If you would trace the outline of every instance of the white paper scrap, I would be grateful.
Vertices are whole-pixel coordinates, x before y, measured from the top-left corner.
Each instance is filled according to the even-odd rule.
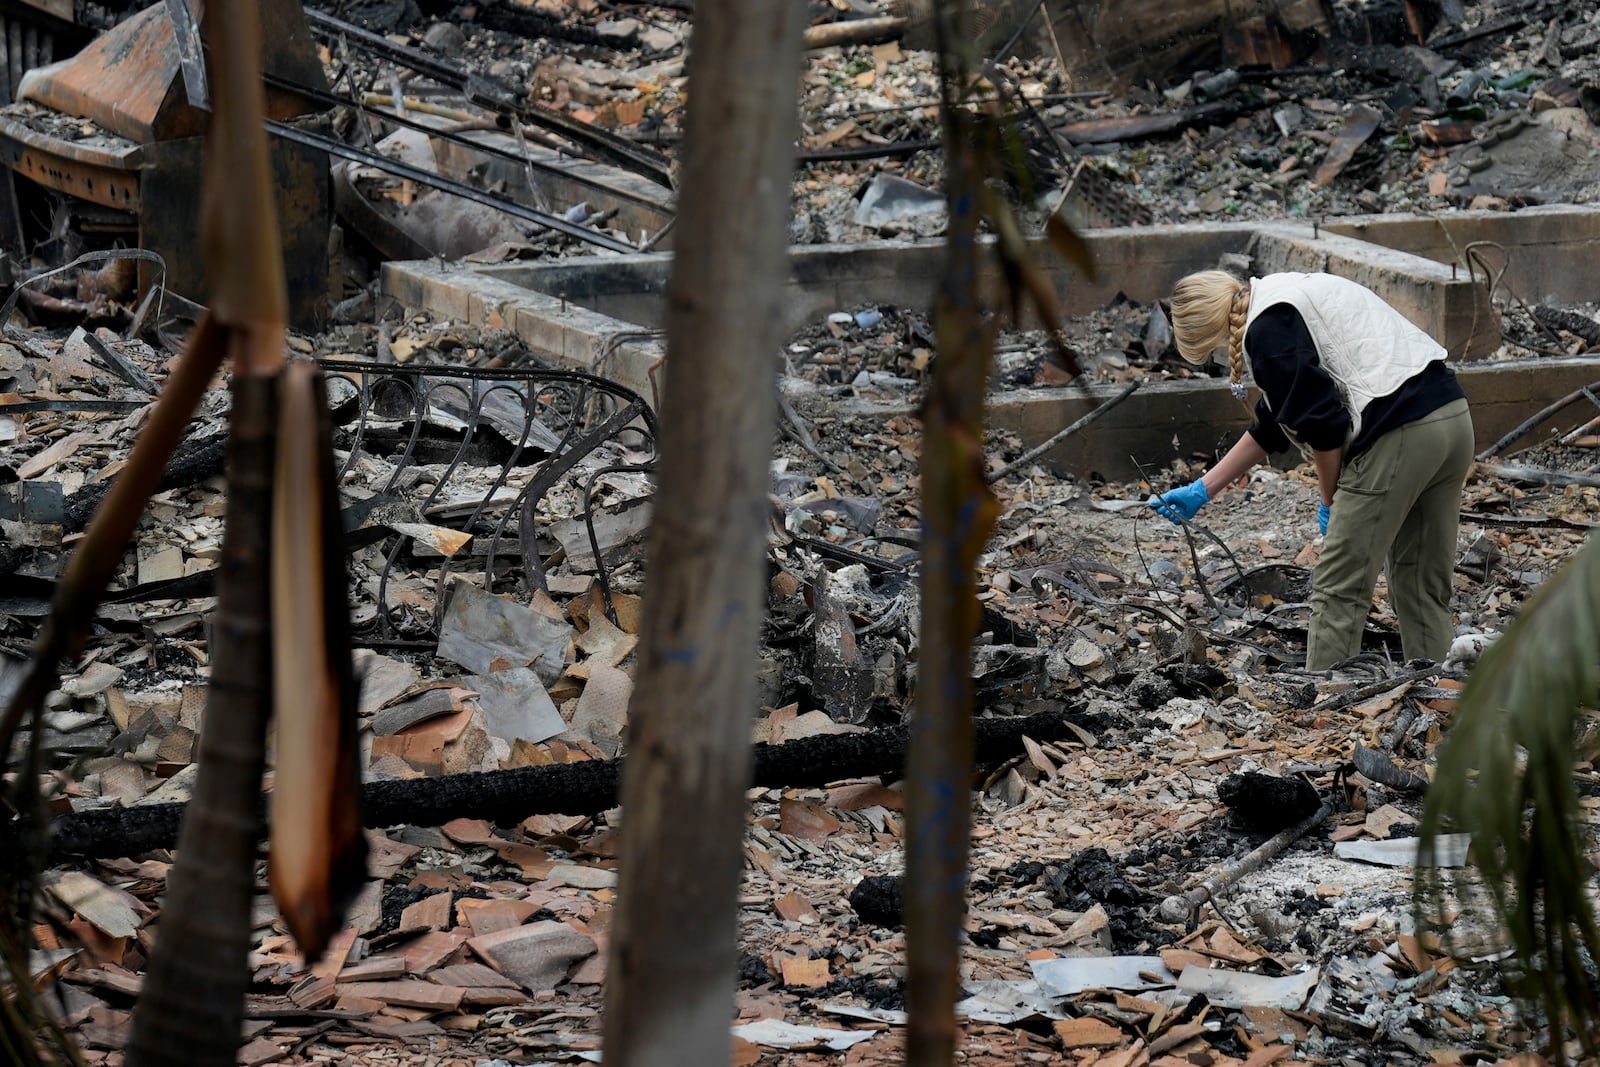
[[[992,979],[967,985],[968,996],[956,1005],[957,1013],[972,1021],[1008,1025],[1033,1017],[1057,1019],[1066,1017],[1052,1006],[1059,998],[1041,988],[1040,983],[1034,980],[1012,981]]]

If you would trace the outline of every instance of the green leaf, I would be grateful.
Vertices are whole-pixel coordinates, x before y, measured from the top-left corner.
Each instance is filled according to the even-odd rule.
[[[1415,901],[1420,926],[1427,912],[1446,916],[1452,890],[1469,906],[1486,903],[1510,940],[1520,966],[1512,987],[1525,1006],[1542,1013],[1556,1035],[1570,1026],[1593,1052],[1600,1003],[1583,961],[1600,953],[1600,927],[1586,891],[1591,874],[1583,846],[1585,833],[1574,780],[1574,737],[1581,708],[1592,706],[1600,692],[1600,538],[1593,539],[1556,572],[1484,655],[1471,675],[1439,756],[1420,827],[1422,842]],[[1470,833],[1480,880],[1447,879],[1428,865],[1439,834],[1449,831]]]

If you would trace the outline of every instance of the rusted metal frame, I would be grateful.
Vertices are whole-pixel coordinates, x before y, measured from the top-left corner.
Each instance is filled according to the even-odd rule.
[[[498,383],[481,392],[475,388],[470,391],[464,390],[455,382],[423,380],[429,382],[423,390],[424,408],[431,411],[431,399],[436,392],[453,389],[460,390],[467,399],[468,416],[462,430],[462,443],[431,491],[416,509],[424,517],[471,448],[476,431],[483,422],[483,404],[495,391],[505,391],[520,398],[522,394],[510,383]],[[520,458],[536,420],[531,402],[523,406],[523,428],[510,457],[500,465],[500,473],[461,527],[463,531],[470,531],[499,488],[507,479]],[[439,568],[434,623],[435,632],[442,628],[444,593],[451,570],[451,557],[444,557]],[[387,560],[383,577],[385,581],[404,543],[402,539],[396,543]],[[384,607],[380,596],[380,610]]]
[[[388,494],[395,491],[401,474],[409,464],[426,422],[426,405],[420,381],[408,381],[396,378],[384,378],[383,382],[394,385],[407,391],[411,398],[411,416],[412,422],[411,433],[404,450],[389,481],[382,492]]]
[[[18,124],[0,121],[0,161],[12,174],[76,198],[137,215],[142,209],[140,182],[143,169],[142,154],[138,150],[119,156],[103,153],[96,160],[84,152],[72,150],[70,142],[48,142],[40,135],[28,136]]]
[[[594,487],[603,476],[613,473],[651,473],[654,469],[654,464],[620,464],[601,468],[591,473],[583,488],[583,513],[587,535],[595,561],[596,575],[605,607],[606,616],[614,624],[620,625],[612,598],[609,571],[603,559],[593,521],[592,493]]]
[[[603,441],[624,432],[635,419],[643,419],[647,424],[649,438],[653,445],[658,435],[654,412],[635,395],[629,403],[611,413],[605,420],[583,435],[573,440],[566,450],[551,459],[535,478],[530,481],[518,503],[520,541],[523,547],[524,568],[531,587],[546,588],[545,574],[535,546],[536,509],[544,494],[582,459]],[[604,566],[597,553],[596,560],[597,569]],[[498,543],[498,533],[490,549]]]
[[[547,467],[527,483],[501,514],[490,536],[485,563],[486,589],[492,591],[495,580],[495,564],[502,540],[513,516],[518,519],[518,544],[525,569],[532,567],[527,583],[529,591],[545,588],[542,564],[537,551],[537,541],[532,521],[525,516],[525,509],[534,508],[550,486],[541,483]],[[566,457],[573,452],[573,441],[583,428],[583,421],[570,415],[586,406],[581,400],[570,400],[571,412],[565,413],[566,428],[563,435],[550,452],[551,457]],[[541,405],[548,410],[556,410],[556,405],[547,401]],[[541,391],[541,397],[546,397],[549,391]],[[577,392],[583,394],[581,387]]]
[[[502,392],[523,402],[522,431],[495,481],[461,527],[468,531],[482,522],[495,496],[529,448],[535,426],[565,425],[535,477],[509,502],[493,525],[485,567],[486,583],[492,587],[497,550],[513,515],[517,515],[525,546],[533,545],[532,516],[545,492],[602,442],[633,430],[641,436],[641,444],[652,452],[658,431],[653,410],[633,391],[584,372],[557,370],[511,371],[481,368],[401,367],[390,363],[323,361],[328,373],[356,377],[358,415],[347,445],[349,454],[339,473],[340,480],[351,470],[366,438],[383,389],[401,389],[407,397],[404,411],[378,416],[385,421],[411,421],[411,433],[380,498],[391,498],[403,473],[412,464],[422,431],[439,392],[451,389],[466,397],[465,414],[449,413],[464,424],[462,443],[418,510],[426,511],[464,461],[477,428],[485,423],[484,401]],[[418,631],[398,625],[387,603],[388,580],[405,544],[402,539],[387,553],[378,588],[378,621],[375,631],[360,640],[367,647],[423,647]],[[543,588],[543,575],[536,549],[526,547],[523,556],[531,587]],[[609,576],[597,551],[596,564],[610,611]],[[448,557],[440,565],[440,588],[452,569]],[[611,467],[607,470],[650,470],[650,463]],[[589,521],[591,545],[597,540]]]
[[[417,509],[419,517],[425,517],[426,512],[472,447],[474,435],[480,424],[481,406],[469,392],[468,416],[463,427],[461,444],[430,492]],[[395,626],[386,595],[389,577],[399,556],[407,547],[407,538],[397,537],[386,557],[380,574],[377,596],[379,618],[384,629],[394,634],[400,634],[400,628]],[[411,441],[413,447],[431,409],[430,398],[434,391],[439,389],[460,388],[452,383],[429,382],[428,378],[419,378],[415,391],[417,414]],[[448,558],[441,565],[439,587],[442,591],[448,567]],[[434,623],[436,630],[441,615],[436,611]],[[391,479],[391,487],[400,472],[399,468]],[[408,457],[411,449],[408,445]]]
[[[423,377],[393,373],[401,369],[392,365],[376,364],[354,366],[330,361],[324,364],[326,369],[336,368],[347,373],[355,368],[361,371],[362,379],[358,387],[358,422],[348,447],[347,458],[335,477],[335,484],[340,483],[357,460],[366,437],[369,415],[377,402],[377,387],[382,385],[403,390],[409,395],[411,432],[400,458],[393,462],[393,471],[386,485],[375,497],[380,500],[391,499],[402,474],[409,466],[426,421],[427,407],[425,392],[420,385]],[[385,559],[376,594],[380,640],[363,642],[370,645],[384,644],[383,635],[397,632],[388,611],[386,594],[389,574],[403,538]],[[379,375],[375,380],[368,380],[373,372]]]
[[[367,165],[432,188],[463,197],[521,219],[541,225],[610,251],[629,254],[637,251],[634,245],[595,230],[571,223],[561,217],[538,211],[511,200],[500,198],[469,185],[375,153],[356,148],[336,139],[275,120],[267,120],[266,125],[270,133],[282,139],[324,151],[331,155]]]
[[[534,404],[524,404],[523,415],[523,430],[510,455],[500,468],[500,472],[472,512],[462,524],[462,530],[471,530],[475,528],[498,491],[506,483],[512,470],[518,466],[537,418]],[[442,628],[443,607],[445,602],[444,594],[451,571],[453,557],[446,557],[441,561],[436,589],[435,629]],[[495,391],[502,390],[520,398],[522,394],[512,382],[493,385],[482,393],[482,401]],[[424,512],[448,479],[448,472],[437,483],[434,491],[418,510]],[[485,567],[485,588],[491,588],[493,580],[492,557]],[[501,526],[514,509],[507,506],[501,520]],[[471,433],[469,428],[464,443],[470,443]]]
[[[367,413],[377,403],[376,390],[381,385],[399,388],[409,393],[411,430],[405,449],[379,497],[391,498],[404,471],[409,467],[424,426],[428,423],[433,393],[442,388],[460,388],[437,375],[430,377],[421,373],[405,377],[392,373],[386,373],[362,390],[362,394],[373,397],[371,404],[362,405],[358,436],[352,444],[345,470],[352,464],[364,437]],[[480,420],[482,394],[463,392],[468,399],[462,443],[427,498],[418,507],[419,514],[426,511],[455,471],[469,449]],[[395,625],[386,597],[389,577],[406,542],[401,537],[390,550],[380,574],[376,599],[382,632],[398,638],[403,629]],[[504,465],[497,486],[508,476],[510,466],[520,454],[520,443],[511,461]],[[524,418],[523,442],[533,423],[531,418]],[[449,570],[447,558],[441,566],[442,572]],[[487,501],[486,497],[474,515],[481,511]],[[445,573],[441,573],[440,586],[442,591]]]
[[[350,107],[393,124],[425,134],[443,141],[555,175],[613,197],[668,214],[674,211],[672,204],[608,184],[588,176],[551,164],[545,163],[494,145],[475,140],[462,134],[431,126],[405,115],[373,106],[338,94],[300,85],[287,79],[266,75],[263,79],[268,86],[296,93],[325,108]]]
[[[445,86],[461,92],[472,102],[489,109],[559,133],[619,165],[670,188],[672,181],[668,162],[654,153],[646,152],[625,139],[547,108],[528,104],[502,83],[473,74],[308,6],[304,11],[311,29],[342,36],[364,50],[415,71]]]

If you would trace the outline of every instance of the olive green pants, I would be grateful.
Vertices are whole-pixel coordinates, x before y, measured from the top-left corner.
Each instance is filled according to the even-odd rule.
[[[1450,607],[1462,488],[1473,459],[1474,435],[1466,400],[1455,400],[1423,418],[1390,431],[1343,469],[1338,482],[1324,545],[1314,571],[1307,668],[1321,670],[1357,654],[1380,568],[1386,574],[1406,659],[1443,660],[1454,637]]]

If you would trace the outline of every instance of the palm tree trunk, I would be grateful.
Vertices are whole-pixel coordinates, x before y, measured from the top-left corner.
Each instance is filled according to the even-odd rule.
[[[750,760],[749,729],[756,693],[753,666],[763,606],[768,484],[786,261],[786,220],[795,149],[799,45],[805,6],[788,0],[699,0],[688,76],[694,95],[687,119],[676,258],[669,290],[667,383],[662,414],[661,463],[649,552],[640,668],[629,724],[629,754],[624,775],[620,899],[610,944],[605,1027],[605,1062],[616,1067],[727,1063],[734,979],[737,891]]]

